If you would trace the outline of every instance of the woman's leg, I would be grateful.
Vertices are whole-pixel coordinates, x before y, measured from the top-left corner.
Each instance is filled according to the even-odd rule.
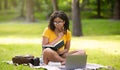
[[[48,65],[49,61],[57,62],[61,62],[61,63],[65,61],[65,59],[59,56],[57,52],[49,48],[47,48],[43,50],[43,60],[46,65],[47,63]]]
[[[69,55],[86,55],[86,52],[83,50],[74,50],[76,51],[72,51],[67,54]]]
[[[67,53],[61,56],[64,58],[66,58],[67,55],[86,55],[86,52],[83,50],[74,50],[76,51],[72,51]],[[65,65],[66,63],[66,61],[62,62],[62,65]]]
[[[71,51],[61,56],[64,58],[66,58],[67,55],[86,55],[86,52],[83,50],[74,50],[76,51]]]

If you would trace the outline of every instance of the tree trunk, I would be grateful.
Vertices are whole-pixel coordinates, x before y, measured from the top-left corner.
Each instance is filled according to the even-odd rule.
[[[82,27],[80,15],[80,6],[79,8],[80,4],[79,6],[79,0],[72,0],[72,14],[73,28],[73,36],[82,36],[83,35],[82,32]]]
[[[16,0],[12,0],[11,2],[13,7],[15,7],[16,9],[17,5],[17,1]]]
[[[8,9],[8,0],[4,0],[4,9]]]
[[[34,3],[35,1],[35,5],[38,12],[42,11],[41,10],[40,4],[39,0],[35,0]]]
[[[34,22],[35,21],[34,16],[34,10],[33,5],[34,7],[33,3],[34,5],[34,0],[26,0],[26,20],[29,22]]]
[[[101,4],[100,0],[97,0],[97,17],[100,18],[101,18]]]
[[[2,0],[0,0],[0,10],[2,10]]]
[[[19,15],[20,13],[19,17],[23,17],[21,18],[25,17],[24,12],[24,2],[26,1],[22,0],[19,0],[19,5],[18,10],[19,8]]]
[[[53,9],[54,11],[58,11],[59,10],[58,7],[58,0],[52,0],[53,5]]]
[[[115,0],[115,4],[114,8],[113,19],[118,20],[120,20],[120,0]]]
[[[111,9],[110,9],[112,17],[111,15],[112,18],[114,14],[113,15],[114,11],[114,7],[115,1],[112,0],[110,3],[111,5]]]

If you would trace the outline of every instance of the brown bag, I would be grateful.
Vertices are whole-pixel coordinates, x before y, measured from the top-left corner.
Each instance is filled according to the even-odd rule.
[[[26,56],[16,56],[12,58],[12,60],[15,65],[20,64],[18,65],[23,64],[27,64],[28,65],[30,63],[35,66],[39,66],[40,65],[40,61],[38,57],[34,58],[34,56],[28,55]]]
[[[16,56],[12,58],[13,63],[16,64],[28,64],[33,62],[34,56],[28,55],[26,56]]]

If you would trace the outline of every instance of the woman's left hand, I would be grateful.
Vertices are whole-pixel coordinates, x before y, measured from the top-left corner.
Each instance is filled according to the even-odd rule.
[[[65,49],[61,51],[58,50],[57,53],[60,55],[66,53],[68,51]]]

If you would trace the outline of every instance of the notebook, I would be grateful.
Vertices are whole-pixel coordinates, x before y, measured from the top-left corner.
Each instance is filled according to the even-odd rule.
[[[66,65],[63,67],[59,67],[63,70],[69,70],[80,69],[84,69],[86,67],[87,59],[87,55],[70,55],[66,57]]]

